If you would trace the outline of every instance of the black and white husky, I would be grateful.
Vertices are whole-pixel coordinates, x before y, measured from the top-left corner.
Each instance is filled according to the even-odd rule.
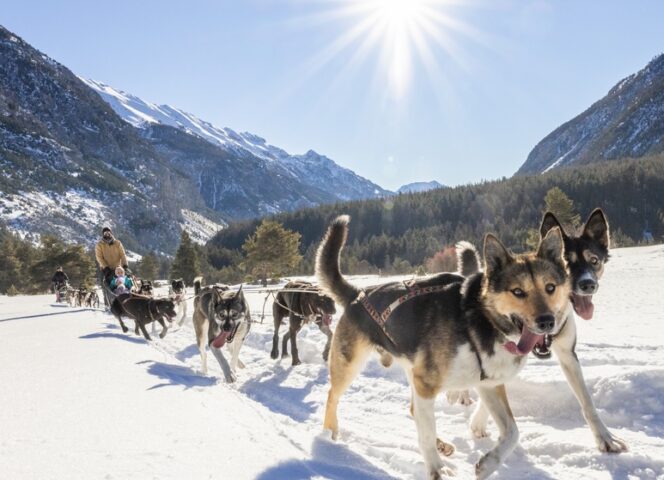
[[[591,214],[580,232],[567,234],[553,213],[547,212],[544,217],[540,229],[542,238],[553,228],[559,228],[563,234],[564,248],[565,255],[572,279],[572,289],[570,301],[576,314],[584,320],[590,320],[594,312],[592,297],[599,287],[599,282],[609,257],[609,226],[606,218],[601,209],[596,209]],[[611,433],[600,418],[584,379],[579,361],[575,352],[576,340],[576,325],[575,316],[570,312],[559,334],[546,338],[545,342],[535,346],[533,353],[540,358],[548,358],[553,350],[569,384],[581,407],[584,416],[593,433],[597,447],[603,452],[622,452],[628,450],[625,442]],[[471,419],[471,429],[476,438],[487,436],[488,411],[480,401]],[[447,398],[453,403],[454,398],[469,399],[467,391],[450,393]],[[459,247],[466,252],[464,258],[471,258],[472,245],[465,243]],[[479,267],[476,262],[472,265],[459,265],[467,273]],[[460,264],[464,261],[459,253]]]
[[[182,326],[186,318],[187,310],[187,305],[185,297],[186,295],[186,288],[183,278],[172,280],[171,285],[169,288],[169,297],[174,301],[177,314],[176,319],[178,326]]]
[[[239,352],[244,341],[250,330],[251,317],[248,303],[242,291],[242,285],[236,292],[224,287],[214,285],[205,287],[201,286],[202,279],[199,277],[194,280],[194,288],[195,292],[193,320],[197,343],[201,356],[203,373],[207,375],[207,357],[206,346],[207,344],[220,365],[227,382],[235,382],[237,367],[245,367],[239,359]],[[230,365],[224,356],[222,350],[226,344],[231,352],[231,360]]]

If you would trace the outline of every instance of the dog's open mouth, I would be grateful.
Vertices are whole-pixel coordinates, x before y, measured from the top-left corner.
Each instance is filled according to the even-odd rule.
[[[520,321],[517,323],[521,323],[521,335],[518,343],[511,341],[509,341],[504,344],[505,349],[514,355],[518,355],[522,356],[528,354],[532,351],[536,344],[543,343],[545,335],[535,334],[529,330],[525,323]]]
[[[594,312],[594,305],[592,301],[592,295],[580,295],[572,292],[571,299],[572,303],[575,311],[579,316],[585,320],[591,320]]]
[[[231,333],[230,331],[225,331],[221,330],[223,331],[216,337],[215,337],[211,343],[212,346],[219,349],[223,347],[225,344],[228,338]]]
[[[333,318],[332,315],[328,314],[323,314],[322,317],[322,323],[327,326],[330,326],[332,323]]]
[[[222,330],[220,334],[212,340],[211,345],[216,348],[221,348],[227,343],[231,343],[234,339],[236,333],[239,327],[239,323],[236,323],[234,327],[230,331],[226,331]]]

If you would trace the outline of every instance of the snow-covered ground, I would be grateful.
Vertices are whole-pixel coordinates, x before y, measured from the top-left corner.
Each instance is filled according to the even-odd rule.
[[[269,358],[272,331],[269,301],[263,323],[254,324],[241,355],[246,366],[235,385],[224,384],[214,357],[209,358],[211,376],[202,376],[191,321],[151,344],[132,334],[123,334],[112,317],[103,313],[51,306],[51,296],[36,297],[0,297],[0,477],[5,478],[106,478],[337,479],[422,479],[424,471],[413,422],[408,413],[409,393],[403,373],[396,366],[386,370],[373,358],[340,402],[341,439],[334,443],[322,431],[322,415],[326,396],[327,370],[320,356],[325,337],[313,326],[305,327],[298,340],[303,364],[292,369],[289,359],[274,361]],[[614,250],[597,296],[594,320],[578,320],[579,340],[577,351],[599,412],[609,427],[629,444],[630,452],[614,455],[600,453],[555,360],[542,361],[532,358],[519,379],[507,387],[521,433],[520,445],[492,478],[515,479],[631,479],[664,478],[664,317],[664,246]],[[474,440],[466,427],[473,407],[450,406],[442,396],[437,403],[437,425],[440,436],[457,445],[453,457],[459,479],[473,478],[473,465],[492,445],[493,439]],[[260,322],[264,295],[245,287],[256,321]],[[376,283],[375,277],[354,278],[358,284]],[[57,315],[18,319],[12,318],[51,312]]]

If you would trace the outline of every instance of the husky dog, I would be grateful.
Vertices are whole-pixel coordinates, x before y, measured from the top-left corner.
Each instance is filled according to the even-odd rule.
[[[297,348],[296,337],[303,324],[314,321],[322,332],[328,337],[326,345],[323,351],[323,359],[327,362],[332,335],[330,327],[332,320],[332,315],[336,314],[334,300],[320,291],[317,287],[308,282],[302,281],[291,281],[286,284],[283,290],[277,293],[273,306],[274,331],[271,358],[276,359],[279,354],[278,343],[280,326],[284,317],[289,316],[289,331],[283,336],[282,358],[288,355],[287,341],[291,341],[292,361],[293,366],[301,364]]]
[[[153,295],[153,286],[151,281],[141,280],[140,281],[140,286],[137,293],[141,295],[152,297]]]
[[[609,226],[605,216],[601,209],[594,209],[579,234],[567,235],[553,213],[547,212],[544,217],[540,229],[542,238],[553,228],[559,228],[563,234],[564,250],[572,280],[572,289],[570,300],[577,315],[585,320],[591,320],[594,310],[592,295],[599,289],[599,281],[604,269],[604,264],[609,260]],[[549,336],[542,344],[535,346],[534,353],[540,358],[548,358],[550,354],[549,346],[555,354],[568,382],[582,409],[583,414],[592,431],[598,448],[603,452],[622,452],[627,450],[626,443],[611,433],[600,418],[584,380],[580,364],[575,352],[576,340],[575,316],[570,312],[558,334]],[[471,419],[471,430],[476,437],[487,436],[486,424],[488,419],[488,413],[480,401]],[[475,268],[471,264],[468,269]]]
[[[127,293],[118,296],[114,299],[111,305],[111,312],[118,320],[124,333],[128,332],[127,328],[122,320],[122,316],[129,316],[135,320],[135,334],[139,335],[139,328],[146,340],[150,341],[151,338],[144,326],[149,323],[159,322],[162,327],[162,332],[158,335],[163,339],[168,330],[168,326],[164,321],[164,316],[170,324],[175,316],[174,303],[168,299],[155,299],[134,294]]]
[[[169,289],[169,297],[173,299],[175,303],[177,309],[178,315],[178,325],[181,326],[183,325],[186,318],[187,310],[187,305],[185,297],[186,293],[186,287],[183,279],[181,278],[179,279],[172,280],[171,285]]]
[[[317,252],[316,274],[322,286],[345,310],[334,333],[329,357],[330,383],[323,428],[331,430],[334,439],[338,436],[337,406],[341,396],[358,373],[368,354],[377,346],[386,351],[403,366],[412,389],[413,411],[420,446],[429,479],[440,479],[442,475],[452,475],[438,452],[433,402],[440,391],[475,387],[501,430],[497,446],[480,459],[476,467],[477,478],[483,479],[495,471],[518,442],[518,431],[505,394],[504,384],[520,371],[534,345],[547,334],[558,333],[568,313],[571,287],[563,252],[563,240],[559,229],[552,229],[540,243],[537,253],[514,256],[492,235],[486,235],[484,249],[486,271],[466,278],[457,274],[445,273],[407,285],[401,282],[389,283],[363,291],[349,283],[341,274],[339,266],[340,253],[347,238],[349,217],[341,216],[331,224]]]
[[[201,287],[202,277],[197,277],[194,282],[195,295],[193,321],[197,342],[201,356],[203,373],[207,375],[207,354],[205,348],[207,344],[219,363],[227,382],[235,382],[237,366],[244,367],[239,360],[239,351],[250,329],[251,319],[249,305],[244,296],[241,285],[239,291],[232,291],[219,286]],[[228,343],[231,350],[231,361],[230,366],[222,352],[222,347]]]

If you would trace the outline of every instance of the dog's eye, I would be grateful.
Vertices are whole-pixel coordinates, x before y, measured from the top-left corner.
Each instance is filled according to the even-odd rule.
[[[594,257],[594,256],[590,258],[590,262],[592,265],[596,265],[600,262],[599,261],[598,257]]]
[[[526,297],[526,293],[521,289],[519,288],[515,288],[511,290],[511,292],[515,297],[520,298],[524,298]]]
[[[555,291],[556,287],[554,284],[550,283],[548,283],[547,285],[546,283],[545,289],[547,293],[551,294]]]

